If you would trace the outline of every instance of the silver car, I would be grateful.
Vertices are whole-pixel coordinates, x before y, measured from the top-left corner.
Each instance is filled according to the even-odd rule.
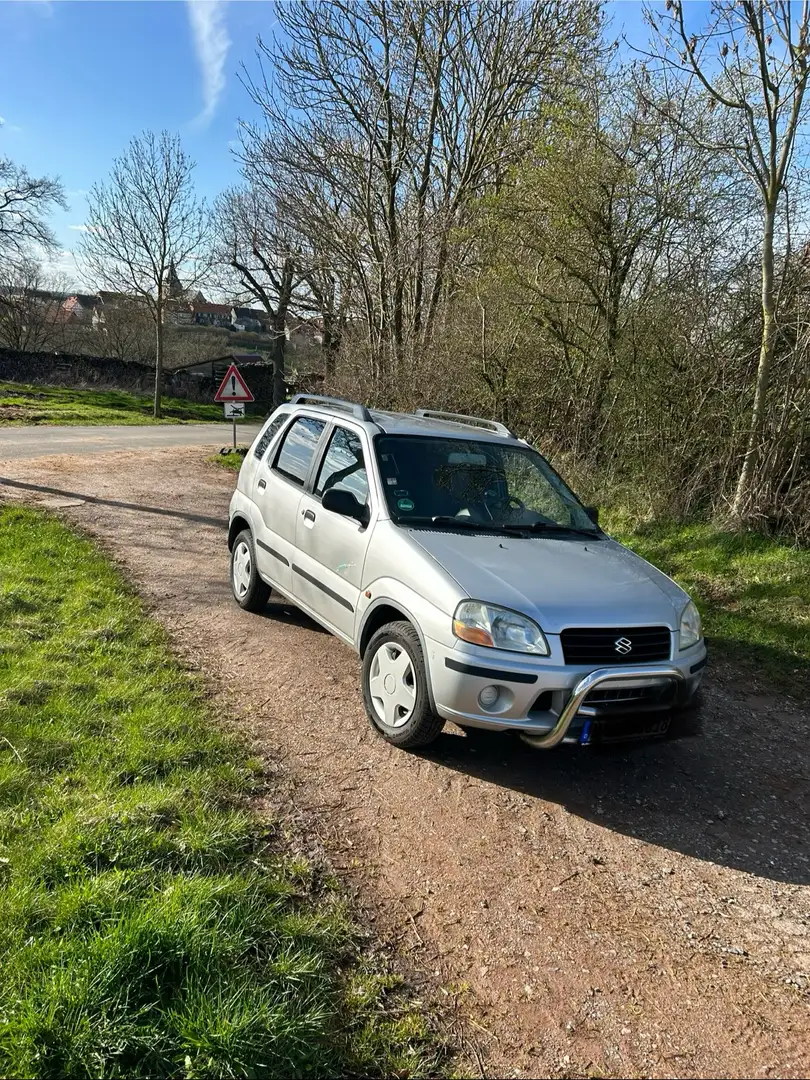
[[[509,729],[537,747],[665,734],[677,713],[689,714],[705,669],[706,653],[698,612],[687,594],[667,576],[600,530],[596,511],[583,505],[538,452],[499,423],[472,417],[421,410],[414,414],[385,413],[335,399],[299,394],[271,415],[245,457],[230,508],[231,584],[236,601],[249,612],[264,609],[272,588],[360,653],[362,660],[362,696],[371,723],[389,742],[401,747],[421,747],[436,738],[447,720],[466,728]]]

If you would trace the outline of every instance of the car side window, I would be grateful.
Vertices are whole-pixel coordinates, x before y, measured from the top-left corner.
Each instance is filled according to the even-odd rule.
[[[354,494],[360,504],[365,505],[368,499],[368,478],[361,439],[356,433],[338,426],[332,436],[321,466],[315,487],[314,494],[321,497],[326,491],[332,488],[347,490]]]
[[[325,427],[325,422],[308,417],[299,417],[291,426],[285,435],[276,460],[275,469],[284,476],[300,486],[304,484],[321,436]]]
[[[269,445],[278,431],[289,418],[289,413],[282,413],[270,422],[258,441],[254,449],[254,456],[261,461]]]

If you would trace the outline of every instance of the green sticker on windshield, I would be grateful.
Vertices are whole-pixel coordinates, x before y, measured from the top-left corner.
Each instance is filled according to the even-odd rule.
[[[414,503],[411,499],[407,498],[400,498],[397,503],[398,510],[407,511],[412,511],[414,508]]]

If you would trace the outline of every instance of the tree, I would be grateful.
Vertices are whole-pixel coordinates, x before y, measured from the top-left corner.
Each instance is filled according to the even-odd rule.
[[[288,317],[293,300],[300,292],[302,277],[299,263],[274,205],[255,187],[225,191],[217,201],[215,210],[216,232],[216,262],[228,271],[226,287],[237,302],[248,300],[259,303],[269,316],[272,339],[273,387],[273,403],[275,407],[286,401],[287,391],[285,379],[285,348]]]
[[[94,185],[88,199],[89,212],[80,252],[93,280],[111,290],[133,294],[149,313],[154,325],[156,343],[154,417],[161,417],[164,358],[164,326],[167,309],[172,300],[178,274],[183,275],[188,290],[201,283],[208,270],[209,215],[205,203],[195,196],[192,174],[196,164],[184,153],[178,137],[163,131],[159,136],[149,131],[133,139],[125,153],[115,160],[107,183]]]
[[[62,339],[64,328],[62,318],[62,302],[65,296],[64,283],[47,280],[40,264],[29,258],[22,257],[10,264],[0,291],[0,342],[7,347],[21,351],[34,351],[52,347]]]
[[[330,272],[354,303],[353,322],[364,321],[373,378],[380,385],[427,352],[443,305],[455,294],[460,249],[455,238],[465,226],[470,205],[486,190],[494,187],[524,150],[523,123],[541,101],[575,71],[577,60],[592,46],[598,26],[598,6],[586,0],[516,3],[511,0],[442,0],[438,3],[421,0],[322,0],[314,3],[279,5],[276,14],[283,31],[273,44],[259,41],[260,62],[273,70],[246,84],[266,123],[243,128],[243,160],[282,192],[288,182],[316,197],[324,213],[303,215],[318,231],[310,237],[312,251],[328,251]]]
[[[67,209],[61,182],[49,177],[33,178],[24,167],[14,164],[8,157],[0,157],[0,258],[14,260],[30,260],[32,247],[51,251],[57,246],[55,238],[46,221],[47,214],[56,206]]]
[[[102,355],[111,356],[124,361],[131,360],[147,363],[155,363],[155,327],[150,314],[143,305],[126,296],[109,297],[101,296],[102,303],[97,309],[97,320],[94,329],[94,337],[98,342],[94,350]]]
[[[759,516],[755,501],[758,467],[763,459],[764,428],[777,330],[777,291],[775,281],[775,232],[778,211],[786,196],[789,172],[798,144],[802,138],[810,43],[810,1],[805,0],[797,12],[788,0],[713,1],[708,26],[697,32],[686,26],[683,0],[669,0],[659,23],[653,10],[647,13],[660,45],[659,55],[686,85],[696,85],[717,118],[714,138],[695,133],[701,146],[731,156],[759,195],[762,211],[761,259],[761,339],[746,446],[731,508],[732,517],[742,524]]]

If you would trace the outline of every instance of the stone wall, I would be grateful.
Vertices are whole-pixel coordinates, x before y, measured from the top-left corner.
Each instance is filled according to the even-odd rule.
[[[125,390],[150,396],[154,389],[154,368],[150,365],[104,357],[42,352],[24,352],[0,347],[0,380],[46,385],[60,385],[75,388],[105,388]],[[166,396],[201,402],[211,402],[217,388],[216,381],[209,377],[179,371],[165,373],[164,391]],[[244,366],[244,374],[249,387],[259,403],[272,401],[272,370],[268,365],[251,365]]]

